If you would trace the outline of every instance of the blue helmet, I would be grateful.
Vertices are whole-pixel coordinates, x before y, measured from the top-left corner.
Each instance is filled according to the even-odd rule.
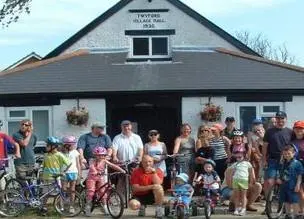
[[[206,164],[211,164],[213,167],[214,169],[216,167],[216,163],[212,160],[211,159],[207,159],[203,164],[203,166]]]
[[[47,145],[55,146],[59,146],[61,143],[61,142],[58,138],[53,136],[49,136],[46,140],[47,141],[45,141]]]

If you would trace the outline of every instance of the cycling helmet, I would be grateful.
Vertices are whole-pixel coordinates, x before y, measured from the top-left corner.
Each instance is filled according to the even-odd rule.
[[[304,119],[303,121],[299,121],[295,122],[293,128],[297,128],[304,129]]]
[[[61,143],[59,139],[57,137],[51,136],[47,138],[45,142],[46,142],[47,145],[56,146],[58,147]]]
[[[183,182],[188,183],[189,179],[189,176],[185,173],[180,173],[180,174],[176,176],[178,178],[182,180]]]
[[[62,138],[62,139],[63,144],[73,145],[77,143],[77,141],[76,137],[72,136],[66,136]]]
[[[107,150],[103,147],[95,147],[93,150],[93,154],[96,155],[107,155]]]
[[[204,162],[204,166],[206,164],[210,164],[214,167],[212,168],[215,168],[216,164],[213,160],[209,159],[208,159]]]
[[[240,130],[236,130],[232,132],[232,137],[239,136],[243,137],[244,136],[244,132]]]

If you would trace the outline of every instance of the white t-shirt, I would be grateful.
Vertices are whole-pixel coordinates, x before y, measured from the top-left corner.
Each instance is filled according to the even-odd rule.
[[[72,164],[70,168],[68,169],[66,173],[78,173],[77,164],[77,159],[79,156],[80,155],[78,151],[74,149],[74,150],[67,152],[69,153],[64,153],[65,156],[70,160]]]
[[[240,179],[249,180],[249,169],[253,167],[252,166],[248,161],[242,161],[240,162],[236,162],[233,164],[232,164],[230,168],[233,169],[233,179]]]
[[[120,160],[125,161],[130,160],[134,160],[138,154],[139,149],[143,149],[143,143],[139,135],[133,133],[129,136],[127,136],[121,133],[121,134],[118,135],[114,137],[113,142],[113,147],[116,151],[117,149],[117,158]]]

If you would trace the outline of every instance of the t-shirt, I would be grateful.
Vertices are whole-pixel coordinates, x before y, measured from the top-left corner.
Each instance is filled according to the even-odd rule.
[[[68,159],[69,160],[71,164],[70,168],[65,172],[67,173],[78,173],[77,164],[77,159],[80,155],[78,151],[76,150],[72,150],[67,153],[63,153]],[[63,171],[65,168],[64,166],[64,168]]]
[[[153,173],[145,173],[143,168],[138,168],[134,169],[131,175],[131,185],[135,185],[137,184],[141,186],[145,186],[152,185],[153,183],[152,181]],[[139,192],[133,192],[133,195],[138,195],[140,196],[148,194],[152,191],[143,191]],[[158,168],[156,171],[157,174],[160,179],[163,180],[164,176],[162,170]]]
[[[45,154],[44,159],[42,164],[43,168],[43,179],[48,180],[52,180],[52,176],[56,174],[60,174],[60,173],[64,166],[68,166],[71,163],[67,157],[60,152],[57,152],[53,153],[49,153]]]
[[[21,158],[17,159],[14,160],[15,165],[28,164],[35,164],[35,159],[34,148],[36,144],[37,140],[37,138],[35,134],[32,134],[30,139],[28,145],[24,146],[20,146],[20,149]],[[13,139],[20,145],[20,141],[25,139],[25,136],[19,131],[13,134]]]
[[[236,179],[249,180],[249,169],[253,167],[252,166],[248,161],[239,161],[241,162],[236,162],[232,164],[230,168],[234,169],[233,170],[233,175],[232,173],[233,179]]]
[[[213,160],[218,160],[225,159],[227,158],[227,154],[225,148],[226,148],[225,143],[223,139],[223,138],[216,139],[214,138],[210,140],[209,145],[214,149],[214,153]]]
[[[219,189],[219,185],[218,181],[220,181],[220,179],[216,172],[212,173],[207,173],[201,174],[201,175],[203,182],[203,188],[209,189],[207,188],[214,189]],[[210,186],[207,185],[209,184]]]
[[[211,147],[200,147],[195,154],[195,158],[199,157],[207,159],[212,159],[214,155],[214,149]],[[203,170],[203,165],[201,164],[196,164],[196,166],[195,171],[199,173],[201,173]]]
[[[143,144],[141,139],[139,135],[133,133],[129,136],[127,136],[121,133],[122,134],[117,135],[113,140],[113,147],[117,152],[117,156],[119,160],[124,161],[129,161],[133,160],[139,155],[138,153],[139,149],[143,149]]]
[[[295,159],[290,160],[292,161],[287,162],[285,161],[280,167],[280,178],[283,182],[289,189],[294,189],[296,185],[297,179],[298,176],[303,174],[303,167],[300,161],[299,161]]]
[[[93,154],[92,152],[95,147],[103,147],[107,149],[111,147],[113,145],[109,136],[105,134],[97,136],[93,136],[92,133],[88,133],[81,136],[80,137],[77,144],[77,148],[79,148],[83,149],[84,153],[84,157],[87,159],[93,158]]]
[[[1,159],[7,158],[8,152],[14,148],[15,141],[11,137],[4,133],[0,132],[0,166],[4,165],[7,166],[8,162],[6,161],[2,162]]]
[[[297,139],[295,141],[294,139],[291,143],[295,145],[297,148],[299,152],[298,151],[299,155],[298,153],[298,159],[304,160],[304,139],[301,140]]]
[[[263,140],[268,143],[268,158],[271,159],[279,160],[281,156],[281,152],[284,147],[290,143],[292,134],[292,130],[288,128],[284,128],[280,129],[275,127],[267,130],[266,132]]]
[[[97,162],[96,160],[93,160],[90,165],[89,168],[89,170],[88,177],[92,177],[93,175],[93,177],[97,174],[103,174],[105,171],[106,166],[106,162],[104,161]]]
[[[174,187],[174,193],[178,195],[185,196],[190,196],[191,193],[193,189],[191,185],[187,183],[185,184],[176,184]]]

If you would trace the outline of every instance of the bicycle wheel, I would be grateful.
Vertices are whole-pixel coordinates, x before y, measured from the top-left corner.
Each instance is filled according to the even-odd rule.
[[[9,189],[13,189],[17,191],[21,191],[23,186],[22,187],[22,183],[21,181],[17,179],[12,178],[10,179],[6,182],[5,189],[5,190]]]
[[[111,217],[115,219],[117,219],[121,217],[124,211],[124,206],[123,199],[121,195],[121,194],[114,190],[112,190],[107,194],[107,198],[106,202],[108,211]]]
[[[212,211],[211,207],[210,202],[206,201],[204,203],[204,211],[205,217],[206,219],[210,219],[211,217]]]
[[[26,202],[21,194],[19,194],[19,191],[11,189],[7,189],[7,190],[1,192],[0,195],[0,215],[6,217],[15,217],[22,214],[24,211],[26,206]]]
[[[275,185],[271,187],[266,198],[266,214],[269,219],[278,219],[283,214],[284,208],[284,202],[283,204],[280,200],[280,187],[279,185]]]
[[[65,192],[57,195],[54,201],[54,207],[57,213],[58,212],[61,216],[68,217],[72,217],[76,216],[82,212],[84,206],[83,205],[83,201],[80,194],[76,192],[74,193]],[[73,202],[72,199],[72,195],[74,195],[75,196]]]

